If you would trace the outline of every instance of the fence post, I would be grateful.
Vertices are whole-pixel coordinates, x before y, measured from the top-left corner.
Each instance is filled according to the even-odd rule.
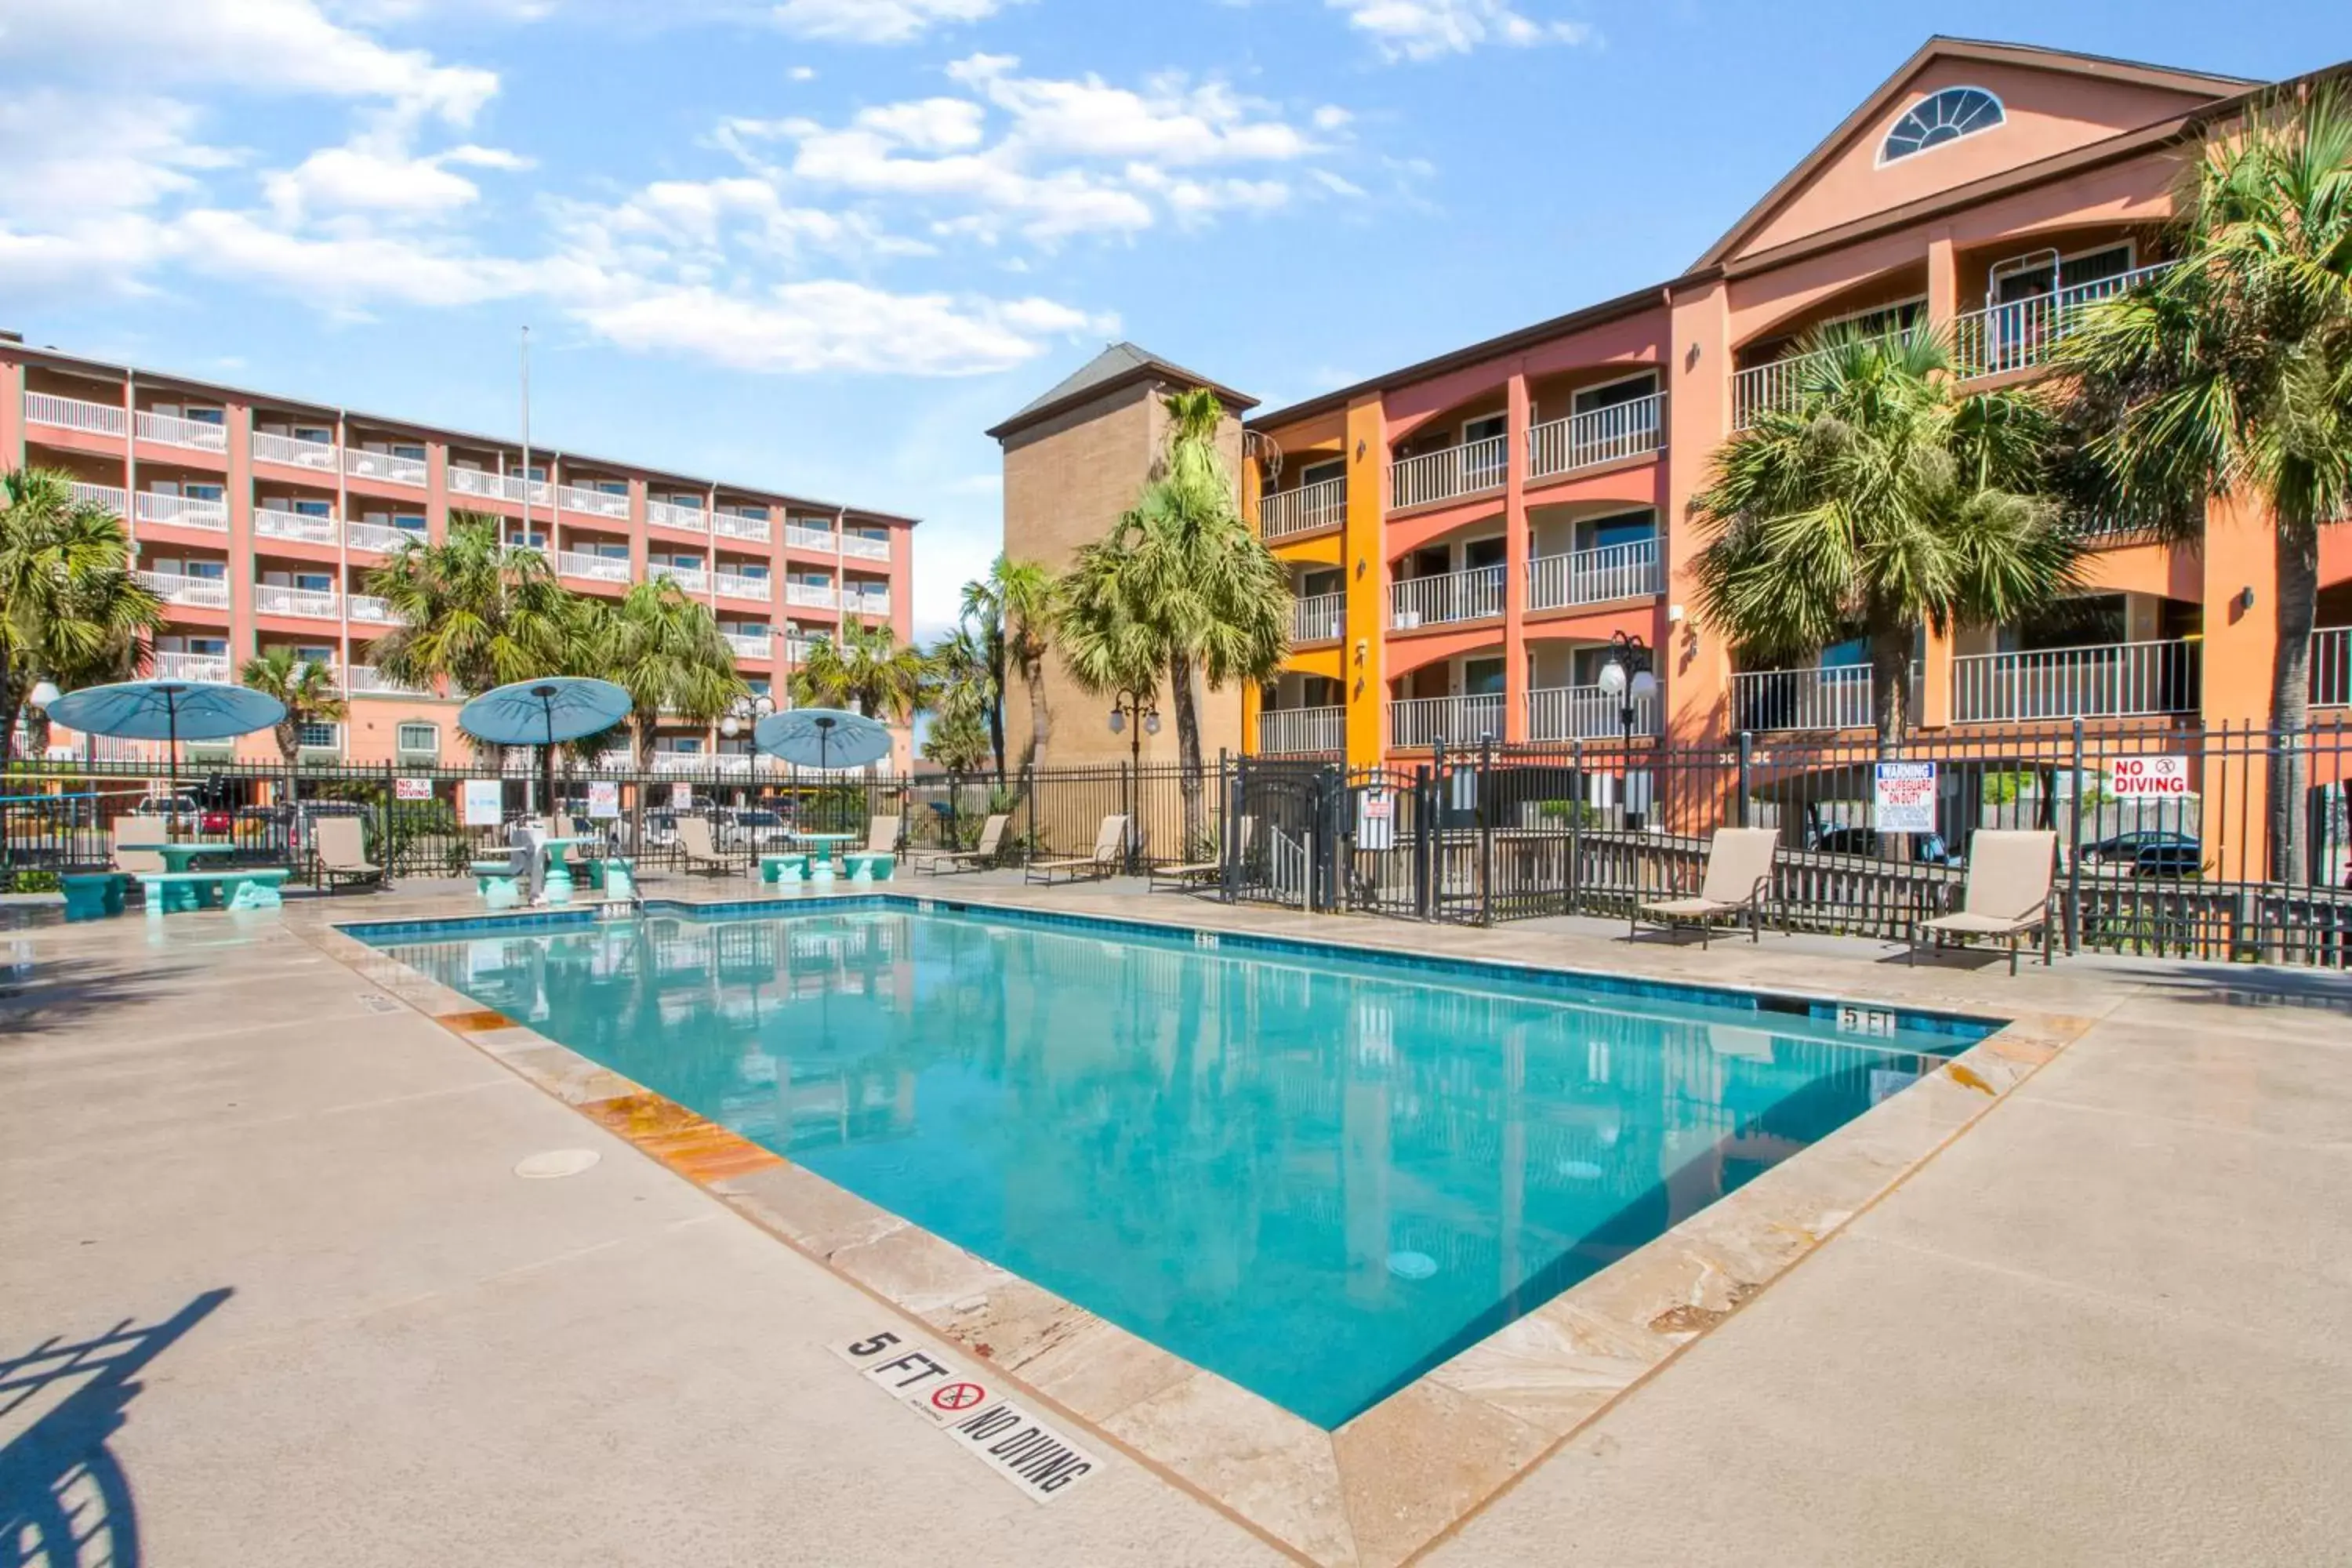
[[[385,763],[384,792],[382,798],[382,812],[376,846],[383,884],[388,889],[395,879],[395,858],[391,852],[394,838],[394,819],[400,807],[397,799],[397,759],[387,759]]]
[[[1237,821],[1239,780],[1237,766],[1230,763],[1221,748],[1220,763],[1221,826],[1219,864],[1219,889],[1221,901],[1229,905],[1234,901],[1237,848],[1231,826]]]
[[[1753,735],[1749,731],[1742,730],[1738,736],[1738,795],[1736,817],[1737,825],[1743,829],[1750,826],[1750,806],[1753,755]]]
[[[1478,769],[1475,782],[1478,793],[1475,806],[1479,837],[1478,867],[1479,887],[1479,925],[1493,925],[1493,866],[1494,837],[1492,774],[1492,739],[1482,739]]]
[[[1413,775],[1413,840],[1412,858],[1415,916],[1425,922],[1431,919],[1433,907],[1431,851],[1432,771],[1425,763],[1415,768]]]
[[[1580,908],[1580,889],[1582,824],[1590,790],[1584,775],[1580,737],[1571,737],[1571,777],[1575,794],[1570,802],[1570,850],[1566,884],[1564,914],[1576,914]]]
[[[2081,842],[2084,783],[2083,771],[2084,723],[2079,716],[2073,721],[2071,737],[2072,788],[2070,792],[2070,827],[2068,838],[2067,952],[2070,957],[2079,954],[2081,925]]]
[[[1023,860],[1024,867],[1036,858],[1037,814],[1034,763],[1024,763],[1021,774],[1023,795],[1027,811],[1028,829],[1024,841]]]

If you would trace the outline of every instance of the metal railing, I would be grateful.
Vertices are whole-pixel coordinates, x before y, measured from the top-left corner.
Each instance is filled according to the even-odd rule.
[[[561,551],[555,556],[558,574],[594,581],[625,584],[631,579],[631,562],[627,556],[610,556],[593,552]]]
[[[761,603],[769,603],[772,592],[770,578],[721,570],[715,574],[716,592],[720,595]]]
[[[1301,643],[1333,640],[1343,637],[1346,596],[1343,592],[1297,598],[1294,605],[1294,640]]]
[[[396,682],[372,666],[356,664],[347,667],[344,675],[345,691],[354,695],[431,696],[429,690]]]
[[[1501,489],[1506,481],[1508,465],[1508,437],[1496,436],[1394,461],[1391,467],[1390,509],[1400,510]]]
[[[2352,626],[2317,629],[2313,635],[2311,652],[2311,704],[2315,707],[2352,707]]]
[[[1339,752],[1345,746],[1345,710],[1342,706],[1260,710],[1256,748],[1263,754],[1306,754]]]
[[[709,591],[709,577],[706,569],[684,567],[666,563],[652,563],[648,568],[648,577],[654,579],[667,579],[677,584],[681,590],[690,595],[705,594]]]
[[[1869,727],[1874,723],[1873,677],[1869,666],[1841,666],[1809,668],[1741,672],[1731,676],[1732,729],[1758,731],[1812,731]]]
[[[730,632],[724,634],[729,645],[737,657],[767,660],[772,656],[773,639],[770,635]]]
[[[335,544],[341,534],[341,524],[333,515],[299,512],[285,508],[264,504],[256,507],[253,515],[253,531],[257,536],[327,545]]]
[[[646,520],[649,524],[696,533],[708,533],[710,528],[709,515],[700,507],[666,501],[648,500],[646,506]]]
[[[834,608],[837,605],[838,596],[833,585],[788,581],[785,584],[785,602],[790,605],[824,608]]]
[[[425,543],[428,536],[423,529],[415,530],[373,522],[353,521],[344,524],[344,538],[349,547],[354,550],[380,553],[393,553],[411,542]]]
[[[811,528],[802,524],[787,522],[783,531],[783,540],[788,548],[800,549],[831,555],[837,553],[835,535],[831,531]]]
[[[1391,629],[1405,630],[1423,626],[1499,616],[1504,613],[1505,567],[1496,565],[1394,582],[1391,585]]]
[[[133,571],[130,575],[167,604],[188,607],[228,609],[231,602],[231,588],[225,577],[201,576],[177,573],[165,573],[142,569]]]
[[[341,614],[339,595],[332,590],[315,590],[257,583],[254,587],[253,607],[257,613],[323,619],[340,619]]]
[[[105,486],[80,481],[71,481],[68,486],[69,494],[76,500],[98,507],[119,518],[127,516],[128,492],[121,487]]]
[[[228,522],[228,505],[224,500],[142,491],[132,498],[138,521],[225,532]]]
[[[1616,738],[1624,735],[1624,699],[1597,685],[1532,689],[1526,693],[1528,740],[1535,741]],[[1633,700],[1633,735],[1648,736],[1658,732],[1655,698]]]
[[[750,517],[721,509],[713,515],[711,524],[713,531],[719,536],[764,542],[772,539],[772,522],[765,517]]]
[[[1764,409],[1793,407],[1798,401],[1803,378],[1813,366],[1828,362],[1838,351],[1829,348],[1785,357],[1736,372],[1733,378],[1733,428],[1747,429]],[[1887,335],[1898,342],[1908,342],[1916,327]]]
[[[453,464],[445,471],[449,489],[455,493],[521,503],[527,500],[534,506],[549,506],[552,500],[552,487],[545,480],[527,481],[520,475],[501,475],[485,470],[463,468]]]
[[[886,592],[868,591],[860,593],[844,590],[841,599],[841,608],[845,614],[855,614],[871,617],[887,617],[890,612],[890,595]]]
[[[1660,590],[1658,542],[1654,538],[1536,558],[1529,562],[1527,608],[1539,610],[1654,595]]]
[[[408,486],[424,487],[428,483],[428,465],[425,459],[358,448],[345,448],[344,470],[350,477],[383,480]]]
[[[625,493],[615,493],[586,487],[561,486],[557,492],[557,503],[562,510],[590,515],[625,521],[629,515],[629,499]]]
[[[1475,745],[1488,740],[1499,742],[1504,732],[1504,697],[1499,694],[1398,700],[1390,702],[1391,743],[1393,748],[1407,749],[1437,745],[1460,746]]]
[[[2162,261],[2104,279],[2059,289],[2056,292],[1986,307],[1959,316],[1955,320],[1953,357],[1956,373],[1964,377],[1984,376],[2039,367],[2048,362],[2052,347],[2070,334],[2080,323],[2087,306],[2163,275],[2177,263]]]
[[[891,555],[887,541],[873,539],[855,533],[844,532],[841,537],[840,553],[845,557],[868,560],[887,561]]]
[[[1344,476],[1262,495],[1259,501],[1260,537],[1270,540],[1342,525],[1345,521],[1347,481]]]
[[[255,460],[332,473],[338,466],[338,449],[333,444],[256,430],[250,437],[250,454]]]
[[[212,452],[226,452],[226,431],[225,424],[142,411],[136,418],[139,440]]]
[[[2200,699],[2200,643],[2183,640],[2165,640],[1957,657],[1953,660],[1952,716],[1955,723],[2144,716],[2196,711]]]
[[[1529,432],[1528,479],[1548,478],[1662,449],[1664,393],[1660,393],[1534,426]]]
[[[157,679],[197,681],[227,682],[232,679],[232,662],[228,656],[162,649],[152,654],[152,674]]]
[[[29,391],[24,395],[24,416],[27,422],[93,434],[115,437],[124,436],[127,428],[126,413],[121,406]]]
[[[355,622],[389,625],[398,624],[400,619],[388,599],[377,595],[354,594],[348,596],[346,602],[349,619]]]

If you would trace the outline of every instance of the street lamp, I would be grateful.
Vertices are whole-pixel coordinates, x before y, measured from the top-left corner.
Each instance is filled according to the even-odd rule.
[[[1624,751],[1621,771],[1625,797],[1627,826],[1639,826],[1630,798],[1631,745],[1639,704],[1653,700],[1657,689],[1652,651],[1639,636],[1620,632],[1612,635],[1608,659],[1599,673],[1601,689],[1617,700]]]
[[[1139,786],[1140,749],[1144,737],[1160,733],[1160,722],[1152,691],[1127,689],[1116,694],[1108,722],[1112,734],[1129,734],[1131,764],[1128,773],[1127,824],[1127,868],[1132,873],[1138,842],[1136,800]]]

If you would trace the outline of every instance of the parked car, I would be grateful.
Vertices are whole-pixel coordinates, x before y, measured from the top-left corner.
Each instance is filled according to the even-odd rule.
[[[1882,842],[1878,829],[1857,826],[1830,828],[1819,834],[1810,847],[1819,853],[1856,855],[1874,859],[1882,858]],[[1907,836],[1912,839],[1911,855],[1912,863],[1953,866],[1960,863],[1940,834],[1930,833]]]
[[[2085,866],[2124,870],[2132,875],[2180,877],[2199,874],[2204,865],[2200,840],[2195,837],[2167,830],[2141,830],[2124,833],[2082,846],[2081,858]]]
[[[183,828],[194,829],[199,826],[205,810],[194,794],[184,790],[176,795],[163,791],[149,790],[133,808],[133,815],[163,818]]]
[[[730,811],[721,816],[714,837],[718,847],[759,853],[781,851],[791,846],[792,833],[779,812],[746,807]]]

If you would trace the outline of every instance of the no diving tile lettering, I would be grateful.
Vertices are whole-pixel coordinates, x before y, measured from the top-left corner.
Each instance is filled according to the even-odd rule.
[[[969,1371],[948,1356],[906,1342],[898,1332],[887,1330],[829,1350],[895,1400],[948,1431],[961,1447],[1035,1502],[1049,1502],[1100,1468],[1097,1458],[997,1390],[987,1375]]]

